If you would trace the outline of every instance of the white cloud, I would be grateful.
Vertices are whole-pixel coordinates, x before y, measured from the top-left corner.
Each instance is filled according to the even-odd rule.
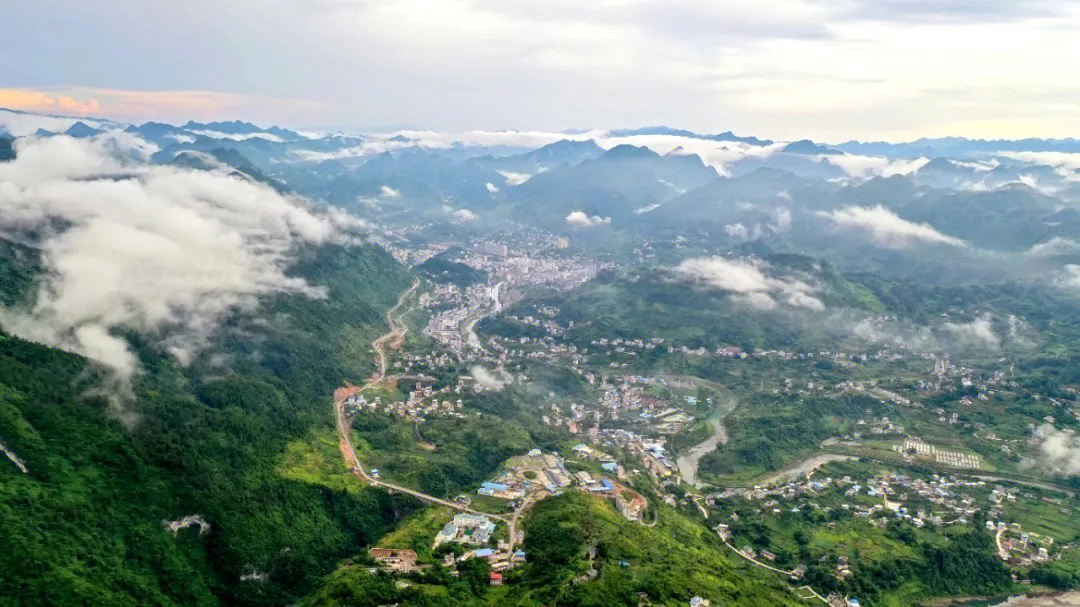
[[[1031,174],[1022,174],[1018,176],[1018,181],[1022,184],[1036,191],[1045,195],[1053,195],[1057,190],[1053,187],[1041,185],[1036,177]]]
[[[497,171],[506,178],[507,185],[514,186],[519,185],[528,180],[531,176],[530,174],[507,171]]]
[[[1035,429],[1033,437],[1045,462],[1051,469],[1070,475],[1080,474],[1080,439],[1072,429],[1059,430],[1047,422]]]
[[[496,193],[499,191],[498,187],[493,184],[489,182],[484,185],[489,193]]]
[[[771,226],[776,233],[784,233],[790,229],[792,220],[792,215],[790,210],[785,207],[781,207],[773,211],[773,223]],[[790,200],[790,196],[788,196],[788,200]],[[786,194],[786,192],[781,193]]]
[[[198,135],[216,139],[227,139],[237,141],[242,141],[253,138],[262,139],[273,142],[280,143],[283,141],[280,137],[271,133],[263,132],[241,133],[227,133],[209,130],[192,130],[191,132]]]
[[[40,129],[56,133],[61,133],[80,121],[94,128],[103,129],[116,128],[116,124],[105,121],[88,118],[67,117],[18,112],[0,108],[0,132],[6,132],[16,137],[22,137],[32,135]]]
[[[794,307],[799,307],[819,311],[824,310],[824,305],[821,300],[808,294],[804,291],[796,290],[789,293],[787,297],[787,303]]]
[[[573,211],[565,217],[565,222],[574,227],[583,228],[587,228],[610,223],[611,217],[589,216],[586,212],[580,211]]]
[[[894,159],[856,155],[848,153],[819,156],[819,159],[838,167],[851,177],[863,177],[878,176],[887,177],[899,174],[903,175],[913,173],[930,161],[926,158],[904,159]]]
[[[476,219],[478,215],[467,209],[459,209],[452,212],[452,221],[456,223],[463,223],[472,221]]]
[[[993,349],[999,348],[1001,342],[1000,338],[993,330],[990,316],[986,314],[966,323],[958,323],[948,322],[943,324],[942,328],[949,336],[955,345],[959,345],[963,347],[987,347]]]
[[[384,198],[395,199],[400,197],[400,192],[397,190],[387,185],[380,186],[380,196]]]
[[[890,248],[906,248],[918,243],[941,244],[958,247],[967,246],[962,240],[942,234],[927,224],[914,223],[903,219],[881,205],[872,208],[852,206],[830,211],[818,211],[817,215],[830,219],[840,228],[866,232],[877,243]]]
[[[741,240],[745,240],[749,238],[750,231],[743,223],[735,223],[733,224],[725,224],[724,229],[725,233],[730,237]]]
[[[771,309],[775,307],[779,298],[790,306],[820,311],[824,309],[824,303],[813,294],[817,289],[804,281],[795,278],[771,275],[769,265],[757,259],[731,259],[717,256],[685,259],[675,269],[675,273],[684,279],[734,294],[740,300],[760,309]]]
[[[1080,243],[1073,240],[1058,236],[1055,236],[1044,242],[1038,243],[1029,248],[1024,255],[1035,257],[1050,257],[1073,254],[1080,252]]]
[[[1080,288],[1080,265],[1074,264],[1067,264],[1065,267],[1065,273],[1064,284],[1069,287],[1076,288]]]
[[[476,391],[499,391],[509,383],[509,379],[500,368],[493,372],[479,365],[475,365],[469,370],[473,378]]]
[[[288,291],[321,298],[325,292],[285,273],[292,249],[299,243],[321,244],[341,238],[346,227],[358,227],[358,222],[341,213],[315,215],[299,201],[281,196],[269,187],[218,171],[197,171],[164,166],[149,166],[128,160],[132,149],[119,149],[115,138],[74,139],[69,137],[23,140],[16,160],[0,164],[0,233],[36,241],[45,269],[35,300],[28,306],[0,309],[0,325],[21,337],[82,354],[111,370],[121,392],[137,372],[137,361],[116,329],[126,328],[157,336],[162,347],[186,365],[224,318],[235,310],[252,309],[260,295]]]
[[[604,149],[609,149],[618,145],[626,144],[647,148],[658,154],[682,156],[696,155],[705,163],[722,175],[730,175],[730,167],[735,163],[746,158],[768,158],[787,145],[780,142],[765,146],[759,146],[737,141],[719,141],[674,135],[638,135],[623,137],[616,137],[609,134],[594,135],[595,142]]]
[[[1052,167],[1065,178],[1074,181],[1080,181],[1080,153],[1055,152],[1049,151],[1039,152],[1021,151],[1019,152],[997,152],[998,156],[1012,159],[1031,164]]]

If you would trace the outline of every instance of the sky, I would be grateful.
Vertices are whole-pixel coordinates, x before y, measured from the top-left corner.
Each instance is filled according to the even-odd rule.
[[[442,0],[435,2],[392,0],[187,0],[180,2],[0,0],[0,12],[10,26],[0,31],[0,107],[56,114],[98,116],[130,122],[241,119],[296,128],[383,129],[406,127],[454,131],[470,129],[602,129],[663,124],[703,132],[727,131],[782,140],[910,140],[926,136],[963,136],[981,138],[1080,137],[1080,3],[1027,0],[912,0],[592,1]]]

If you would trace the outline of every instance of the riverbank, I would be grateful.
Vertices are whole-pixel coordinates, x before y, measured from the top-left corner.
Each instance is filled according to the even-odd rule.
[[[1029,595],[1022,595],[995,597],[973,597],[942,599],[923,603],[923,607],[1075,607],[1080,606],[1080,591],[1033,593]]]
[[[713,428],[713,433],[705,440],[691,448],[685,454],[675,459],[682,482],[692,487],[699,487],[701,484],[697,478],[697,472],[700,459],[706,454],[714,450],[720,445],[725,444],[727,440],[726,429],[721,421],[736,407],[736,402],[733,396],[730,396],[719,405],[714,410],[707,420]]]

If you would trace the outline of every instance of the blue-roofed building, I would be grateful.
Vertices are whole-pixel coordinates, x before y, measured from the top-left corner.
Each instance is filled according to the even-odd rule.
[[[601,464],[601,468],[608,472],[615,472],[619,465],[615,462],[606,462]]]
[[[474,556],[480,558],[490,558],[495,552],[490,548],[482,548],[478,549],[474,552]]]

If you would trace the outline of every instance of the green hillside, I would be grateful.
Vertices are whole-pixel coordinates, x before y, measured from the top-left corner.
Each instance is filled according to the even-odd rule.
[[[406,271],[379,247],[310,250],[295,269],[310,281],[330,288],[326,299],[283,296],[266,301],[253,317],[236,317],[220,333],[212,350],[232,357],[224,369],[208,358],[183,369],[148,344],[133,340],[145,370],[137,382],[134,409],[141,419],[130,432],[109,416],[107,398],[94,395],[103,378],[80,357],[0,335],[0,439],[26,463],[28,475],[0,460],[0,584],[0,604],[172,605],[229,603],[270,605],[291,603],[340,558],[359,551],[418,503],[374,490],[316,485],[284,477],[278,467],[290,442],[330,425],[330,391],[343,380],[361,381],[373,369],[367,343],[382,330],[383,312],[408,281]],[[211,526],[204,535],[195,526],[170,536],[162,522],[198,514]],[[5,275],[5,283],[25,279]]]

